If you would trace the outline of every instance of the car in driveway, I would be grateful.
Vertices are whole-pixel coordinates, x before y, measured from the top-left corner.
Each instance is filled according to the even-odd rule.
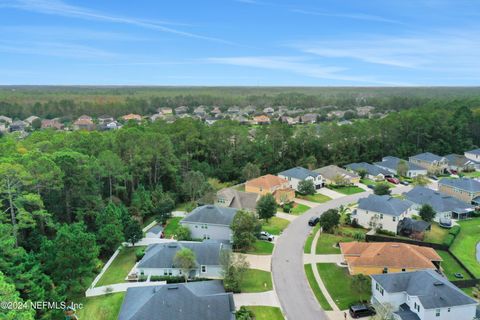
[[[407,186],[411,184],[407,181],[404,180],[399,183],[406,186]]]
[[[314,226],[319,222],[320,218],[317,216],[313,216],[315,217],[310,218],[308,222],[309,227],[310,226]]]
[[[376,314],[375,310],[370,306],[365,304],[357,304],[359,305],[354,305],[349,308],[349,312],[351,317],[355,319],[370,316],[372,316]]]
[[[270,242],[274,240],[274,236],[265,231],[261,231],[259,235],[258,234],[258,239],[263,240],[270,241]]]
[[[401,181],[397,178],[393,177],[387,177],[386,180],[391,183],[395,184],[399,184],[400,182]]]

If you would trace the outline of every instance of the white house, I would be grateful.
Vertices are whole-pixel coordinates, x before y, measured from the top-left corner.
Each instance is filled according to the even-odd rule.
[[[386,156],[388,157],[383,157],[381,162],[376,162],[373,164],[385,170],[386,170],[395,175],[398,175],[397,171],[399,163],[402,161],[402,159],[396,157],[390,156]],[[415,164],[414,163],[403,160],[407,167],[406,176],[412,178],[421,175],[427,175],[427,171],[426,169]]]
[[[476,149],[464,152],[464,154],[466,158],[475,162],[475,166],[476,170],[480,170],[480,148]]]
[[[370,164],[365,162],[360,162],[362,163],[352,163],[345,166],[346,169],[350,171],[358,173],[362,171],[365,171],[366,173],[365,177],[372,180],[378,181],[383,180],[388,176],[392,176],[392,173],[378,166]]]
[[[191,237],[194,239],[210,239],[222,241],[232,241],[232,231],[230,227],[231,224],[237,211],[235,208],[222,207],[211,205],[205,205],[196,208],[180,221],[180,224],[189,229],[191,233]]]
[[[325,182],[321,174],[301,167],[296,167],[285,171],[280,172],[278,175],[280,177],[287,180],[289,184],[289,187],[298,191],[298,187],[300,182],[305,180],[309,180],[313,182],[315,189],[319,189],[323,187]]]
[[[370,228],[381,229],[397,233],[398,222],[407,217],[411,217],[411,208],[413,204],[409,201],[404,200],[392,197],[388,195],[379,196],[379,195],[372,194],[367,197],[363,198],[358,201],[358,207],[352,214],[351,218],[356,220],[358,224],[366,228]]]
[[[201,242],[192,242],[184,241],[154,244],[148,246],[144,256],[132,271],[138,275],[155,276],[183,276],[181,268],[175,266],[174,259],[177,252],[184,248],[188,248],[194,253],[196,262],[196,267],[192,269],[189,275],[190,278],[200,277],[205,278],[221,278],[222,268],[220,258],[222,250],[231,250],[230,246],[218,241],[208,240]]]
[[[393,319],[398,320],[408,320],[412,319],[425,320],[474,320],[478,303],[443,277],[432,270],[423,270],[421,271],[381,274],[371,275],[372,281],[372,296],[371,301],[373,305],[390,305],[393,309]]]

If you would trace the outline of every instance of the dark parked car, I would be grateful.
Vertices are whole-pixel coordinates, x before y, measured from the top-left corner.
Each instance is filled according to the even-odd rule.
[[[310,226],[314,226],[319,222],[320,218],[316,216],[311,218],[310,218],[308,222],[309,227]]]
[[[368,188],[373,189],[376,187],[373,185],[367,185]]]
[[[367,305],[363,304],[358,304],[360,305],[355,305],[350,307],[349,310],[349,312],[352,318],[360,318],[375,315],[375,312],[373,308]]]
[[[394,177],[387,177],[386,180],[391,183],[395,184],[399,184],[400,183],[399,179],[398,179]]]

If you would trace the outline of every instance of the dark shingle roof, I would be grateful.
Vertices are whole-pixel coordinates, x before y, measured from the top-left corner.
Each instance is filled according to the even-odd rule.
[[[428,309],[450,307],[463,305],[476,304],[476,302],[447,280],[432,270],[423,270],[421,271],[396,273],[372,275],[371,277],[381,285],[387,293],[405,292],[412,296],[418,296],[424,308]]]
[[[325,178],[332,180],[336,178],[338,176],[351,179],[360,177],[356,174],[348,171],[335,165],[330,165],[314,170],[314,172],[316,172],[320,174]]]
[[[256,209],[256,204],[259,197],[260,196],[256,193],[239,191],[232,188],[227,188],[220,190],[217,194],[229,200],[230,202],[226,204],[231,208],[242,209],[247,209],[252,211]]]
[[[346,165],[346,168],[357,172],[361,170],[362,169],[366,170],[369,175],[371,175],[376,176],[380,174],[385,175],[390,175],[392,174],[388,171],[375,165],[370,164],[365,162],[360,162],[362,163],[353,163]]]
[[[215,280],[211,281],[206,281],[194,282],[183,284],[169,284],[165,285],[128,288],[119,315],[119,320],[189,320],[193,319],[202,320],[235,320],[234,316],[235,308],[232,294],[224,291],[221,281]]]
[[[456,198],[440,192],[421,186],[417,186],[403,195],[408,200],[419,205],[428,204],[437,212],[444,212],[473,209],[474,207]]]
[[[469,151],[466,151],[466,153],[472,153],[470,154],[480,155],[480,148],[472,150]]]
[[[411,157],[409,158],[414,159],[416,159],[422,161],[431,162],[429,163],[436,161],[441,161],[442,159],[442,157],[435,154],[429,152],[425,152],[425,153],[418,154]]]
[[[471,163],[473,163],[473,161],[467,158],[463,155],[454,154],[450,154],[443,157],[447,160],[447,161],[449,165],[461,167],[464,166],[470,162]]]
[[[312,177],[316,177],[320,175],[320,174],[302,167],[295,167],[279,173],[279,175],[294,178],[301,180],[303,180],[310,176]]]
[[[175,242],[149,245],[144,256],[138,264],[138,268],[170,268],[174,265],[173,261],[176,253],[183,248],[188,248],[195,254],[197,265],[220,265],[220,254],[223,249],[230,250],[229,246],[220,242],[211,240],[200,242]]]
[[[480,181],[478,181],[474,179],[466,178],[452,179],[448,178],[444,178],[439,181],[439,186],[440,184],[444,185],[449,186],[470,192],[480,192]]]
[[[399,162],[403,159],[401,159],[396,157],[388,156],[383,158],[381,162],[376,162],[374,163],[375,165],[387,168],[391,170],[397,170]],[[411,162],[407,161],[405,161],[408,166],[408,170],[427,170]]]
[[[212,205],[205,205],[196,208],[185,217],[181,222],[193,222],[198,223],[213,224],[230,226],[237,211],[237,209],[231,208],[220,207]]]
[[[399,216],[412,206],[411,202],[386,195],[376,195],[372,194],[367,197],[360,199],[358,202],[358,208],[360,209],[382,213],[395,216]]]

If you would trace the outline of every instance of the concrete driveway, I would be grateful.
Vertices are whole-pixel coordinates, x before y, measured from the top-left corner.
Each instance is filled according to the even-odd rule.
[[[328,209],[334,208],[354,202],[363,197],[368,196],[369,192],[357,193],[359,194],[350,195],[321,204],[311,209],[293,221],[289,225],[278,239],[272,258],[272,270],[274,283],[276,292],[285,315],[288,320],[300,319],[305,320],[328,320],[327,314],[321,308],[310,288],[304,272],[304,262],[303,247],[307,237],[311,230],[307,222],[312,216],[321,214]]]

